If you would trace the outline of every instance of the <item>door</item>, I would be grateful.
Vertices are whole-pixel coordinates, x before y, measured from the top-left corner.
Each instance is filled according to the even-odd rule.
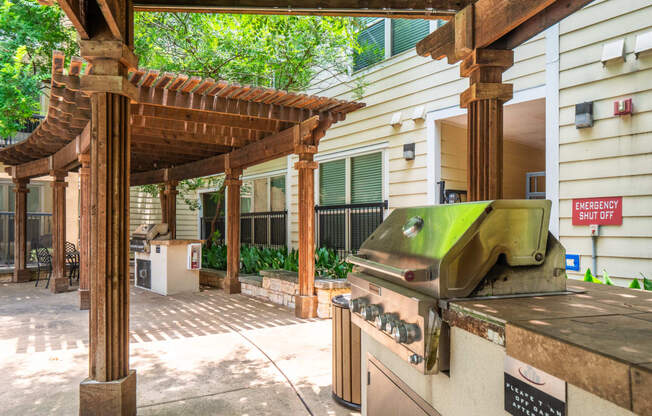
[[[429,405],[394,374],[385,367],[374,357],[369,355],[367,363],[368,376],[367,395],[366,407],[368,416],[442,416],[436,410]]]

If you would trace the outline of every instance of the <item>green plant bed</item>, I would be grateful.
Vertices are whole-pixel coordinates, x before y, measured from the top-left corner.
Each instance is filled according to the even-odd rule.
[[[614,285],[606,271],[603,268],[603,280],[601,280],[596,276],[592,273],[590,268],[588,268],[584,276],[584,281],[599,284]],[[642,278],[643,283],[642,286],[636,278],[630,283],[629,288],[633,289],[637,289],[649,291],[652,291],[652,281],[647,279],[643,273],[640,273]]]
[[[277,249],[269,248],[260,248],[243,244],[240,249],[240,272],[246,274],[259,274],[261,270],[284,270],[298,272],[298,250],[289,250],[285,247]],[[337,255],[335,251],[324,248],[318,248],[315,252],[315,275],[338,279],[345,279],[353,266]],[[214,244],[209,247],[204,244],[202,263],[202,267],[225,270],[227,263],[227,245]]]

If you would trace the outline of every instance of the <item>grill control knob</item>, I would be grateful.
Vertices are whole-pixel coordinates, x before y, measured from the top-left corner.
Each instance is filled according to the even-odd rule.
[[[385,327],[384,331],[390,335],[392,335],[394,330],[400,321],[396,315],[392,315],[392,319],[389,319]]]
[[[384,313],[379,315],[375,318],[375,324],[378,329],[382,331],[390,331],[390,325],[391,321],[395,320],[396,318],[395,314],[388,313]]]
[[[351,299],[349,302],[349,307],[352,313],[353,312],[360,312],[367,303],[367,300],[363,298],[359,298],[355,299]]]
[[[370,304],[372,305],[367,305],[361,309],[360,313],[363,318],[369,321],[374,321],[376,317],[380,315],[381,311],[379,306],[378,305]]]
[[[416,340],[418,336],[418,325],[406,323],[401,321],[396,326],[392,331],[392,336],[396,342],[408,344]]]

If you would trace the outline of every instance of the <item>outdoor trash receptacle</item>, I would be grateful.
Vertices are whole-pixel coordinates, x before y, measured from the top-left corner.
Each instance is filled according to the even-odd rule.
[[[349,307],[350,294],[336,296],[332,300],[333,312],[332,316],[333,334],[333,343],[332,347],[333,357],[332,374],[333,372],[332,396],[338,403],[351,409],[360,410],[361,396],[361,361],[360,338],[360,328],[352,323]]]

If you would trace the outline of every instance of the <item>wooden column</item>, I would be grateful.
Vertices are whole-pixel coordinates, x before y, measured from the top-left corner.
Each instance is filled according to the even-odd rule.
[[[165,216],[163,217],[163,221],[167,223],[171,239],[176,239],[176,201],[178,192],[176,186],[177,188],[178,182],[176,181],[167,181],[165,184],[165,203],[166,207],[163,212]]]
[[[165,223],[167,219],[167,202],[165,190],[165,184],[161,184],[163,185],[159,185],[159,196],[161,211],[161,222]]]
[[[79,281],[79,292],[80,310],[86,310],[90,309],[91,300],[90,297],[90,251],[91,226],[91,215],[90,211],[91,207],[91,181],[90,154],[81,154],[77,157],[81,164],[79,171],[80,179],[80,197],[81,201],[80,224],[80,258]]]
[[[119,41],[94,40],[81,42],[82,56],[93,64],[93,74],[82,77],[81,82],[84,91],[91,94],[91,126],[90,199],[91,203],[90,264],[90,286],[91,304],[89,318],[89,377],[80,384],[80,415],[136,415],[136,374],[129,364],[129,293],[130,285],[129,262],[129,244],[130,138],[130,101],[136,94],[127,80],[128,69],[137,67],[137,60],[128,46]]]
[[[29,190],[27,187],[29,180],[25,179],[14,179],[15,204],[14,231],[14,271],[12,281],[17,283],[29,281],[31,278],[31,274],[26,267],[26,250],[27,198]]]
[[[64,181],[67,174],[65,171],[53,171],[49,173],[53,178],[52,185],[53,191],[52,240],[52,274],[50,284],[50,288],[51,292],[56,293],[66,292],[69,287],[69,282],[66,276],[65,246],[66,238],[66,191],[67,183]]]
[[[513,50],[504,50],[475,49],[460,65],[461,76],[470,77],[470,87],[460,95],[461,107],[468,108],[467,123],[467,175],[468,201],[499,199],[503,197],[503,103],[512,98],[513,85],[502,83],[502,74],[505,70],[513,65]]]
[[[224,286],[224,291],[229,294],[240,293],[241,289],[240,283],[238,279],[240,260],[240,193],[242,182],[239,178],[243,171],[240,169],[226,169],[226,175],[225,184],[227,188],[227,223],[226,227],[227,259],[227,271]]]
[[[298,171],[299,201],[298,199],[299,211],[298,215],[299,227],[299,295],[295,297],[295,313],[297,317],[304,318],[317,317],[317,298],[314,293],[314,283],[315,265],[314,261],[315,243],[314,182],[314,172],[318,165],[313,159],[313,153],[304,153],[299,155],[300,159],[294,166]]]

